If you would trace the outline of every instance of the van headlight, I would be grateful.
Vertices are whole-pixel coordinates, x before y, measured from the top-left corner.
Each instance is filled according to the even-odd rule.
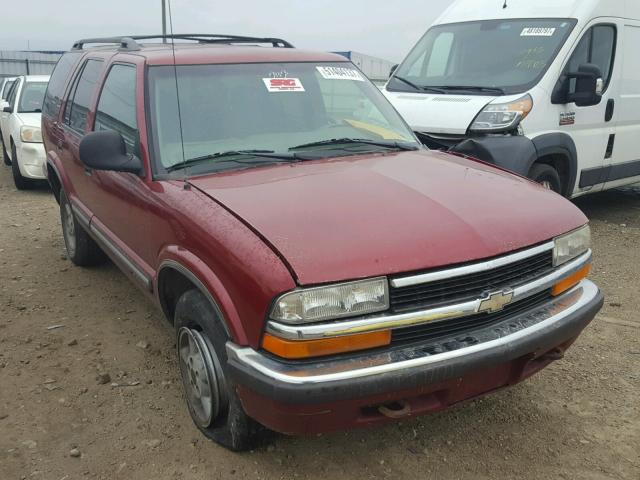
[[[554,266],[560,266],[586,253],[591,248],[591,234],[589,225],[585,225],[585,226],[568,234],[562,236],[555,239],[554,254]]]
[[[270,313],[270,319],[290,324],[302,324],[332,320],[348,317],[364,315],[384,311],[389,308],[388,282],[386,278],[379,278],[369,280],[346,283],[314,288],[296,290],[283,295],[277,299]]]
[[[498,133],[510,131],[516,129],[524,118],[526,118],[533,108],[533,98],[527,94],[513,102],[505,103],[491,103],[484,108],[478,115],[472,123],[469,130],[475,133]]]
[[[22,142],[29,143],[42,143],[42,138],[41,129],[37,127],[33,127],[23,126],[20,130],[20,134]]]

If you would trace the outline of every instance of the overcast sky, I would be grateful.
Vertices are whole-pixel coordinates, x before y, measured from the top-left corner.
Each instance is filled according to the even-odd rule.
[[[331,51],[340,50],[353,50],[399,62],[433,21],[453,0],[238,0],[234,1],[198,0],[171,0],[175,33],[217,33],[247,35],[278,36],[288,40],[298,47]],[[18,2],[10,2],[12,6],[3,9],[6,16],[0,27],[0,50],[26,50],[28,44],[32,50],[67,50],[76,38],[132,34],[161,33],[161,0],[108,0],[104,1],[84,0],[30,0],[26,9]]]

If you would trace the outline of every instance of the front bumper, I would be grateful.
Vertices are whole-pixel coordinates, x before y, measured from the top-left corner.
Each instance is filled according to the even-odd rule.
[[[25,142],[20,145],[18,152],[18,164],[21,174],[26,178],[37,180],[42,180],[46,179],[46,156],[44,146],[42,143],[27,143]]]
[[[284,362],[254,350],[229,343],[227,349],[231,374],[237,385],[247,413],[270,428],[283,433],[313,433],[351,427],[367,423],[360,414],[375,405],[402,400],[409,400],[432,393],[434,388],[445,388],[453,401],[444,402],[443,407],[521,381],[550,363],[548,354],[558,348],[564,351],[593,319],[603,305],[603,296],[595,284],[585,279],[570,291],[541,306],[483,330],[470,333],[481,342],[436,354],[429,354],[433,345],[421,344],[341,358],[319,360],[314,362]],[[438,340],[440,347],[452,339]],[[467,379],[464,391],[456,391]],[[318,422],[311,419],[314,415],[323,419]],[[477,382],[474,388],[469,387],[469,381]],[[421,414],[431,410],[417,409]],[[351,412],[346,417],[341,410]],[[372,421],[380,418],[370,417]]]

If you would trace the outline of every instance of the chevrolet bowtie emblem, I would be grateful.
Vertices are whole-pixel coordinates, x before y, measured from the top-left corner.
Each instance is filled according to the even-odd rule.
[[[513,290],[504,290],[496,292],[492,292],[486,295],[486,297],[482,299],[477,313],[482,313],[486,312],[491,313],[495,313],[503,310],[505,306],[511,303],[514,295]]]

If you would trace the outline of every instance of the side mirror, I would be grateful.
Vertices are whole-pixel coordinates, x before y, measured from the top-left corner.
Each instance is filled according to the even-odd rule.
[[[389,73],[389,77],[392,77],[395,72],[399,66],[399,64],[397,64],[392,66]]]
[[[9,113],[9,114],[13,113],[13,108],[10,106],[6,106],[1,110],[5,113]]]
[[[121,134],[114,131],[109,130],[105,131],[91,132],[84,137],[80,143],[79,152],[81,162],[89,168],[97,170],[125,172],[140,175],[144,169],[141,160],[134,155],[127,153],[125,142]]]
[[[583,64],[578,67],[578,71],[566,73],[559,81],[552,95],[552,104],[558,104],[574,103],[580,107],[586,107],[600,104],[605,85],[600,68],[593,64]],[[571,92],[571,82],[575,78],[575,88]]]

